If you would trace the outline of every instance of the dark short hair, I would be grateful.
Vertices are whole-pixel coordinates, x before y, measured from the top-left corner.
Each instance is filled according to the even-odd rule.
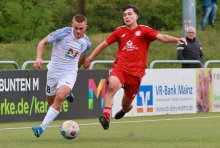
[[[135,12],[138,16],[139,12],[136,6],[135,6],[131,4],[128,4],[123,7],[123,12],[130,8],[132,8],[134,12]]]
[[[87,19],[84,15],[78,14],[74,16],[72,20],[72,22],[75,21],[79,23],[85,22],[86,23],[87,23]]]

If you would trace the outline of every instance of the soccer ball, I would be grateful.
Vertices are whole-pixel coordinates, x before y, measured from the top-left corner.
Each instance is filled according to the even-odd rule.
[[[68,121],[63,122],[60,128],[60,132],[62,136],[66,139],[72,139],[76,138],[79,134],[80,130],[78,125],[75,121],[71,120],[66,120]]]

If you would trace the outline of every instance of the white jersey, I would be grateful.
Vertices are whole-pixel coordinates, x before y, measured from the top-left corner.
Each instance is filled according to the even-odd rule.
[[[49,43],[53,43],[53,47],[52,51],[51,60],[47,66],[48,70],[52,72],[57,74],[62,73],[77,73],[78,69],[78,64],[79,58],[81,54],[86,55],[91,47],[91,43],[88,37],[84,34],[84,38],[76,38],[73,33],[73,28],[71,27],[64,27],[66,28],[59,29],[53,32],[47,36]]]

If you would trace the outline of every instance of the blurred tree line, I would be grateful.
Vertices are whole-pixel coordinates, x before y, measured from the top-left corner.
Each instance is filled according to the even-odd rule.
[[[116,27],[123,25],[123,21],[122,10],[123,6],[129,3],[136,5],[138,8],[140,13],[138,23],[152,27],[158,30],[176,30],[182,28],[182,0],[57,0],[53,1],[43,0],[0,0],[0,42],[8,43],[17,41],[21,40],[26,41],[30,41],[34,39],[40,39],[44,37],[52,31],[67,26],[71,26],[71,21],[73,16],[78,13],[84,14],[88,20],[88,27],[87,34],[102,33],[109,32],[113,31]],[[197,24],[199,24],[202,12],[200,0],[196,0],[196,5]]]

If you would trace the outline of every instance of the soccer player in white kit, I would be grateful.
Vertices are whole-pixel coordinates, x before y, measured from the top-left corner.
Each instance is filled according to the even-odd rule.
[[[32,127],[32,132],[33,130],[35,136],[38,137],[44,132],[47,127],[56,117],[59,113],[62,103],[68,94],[71,94],[71,91],[75,83],[77,76],[78,69],[82,64],[84,62],[89,49],[91,48],[91,43],[89,38],[84,34],[86,30],[87,26],[87,20],[85,16],[78,14],[73,17],[72,22],[72,27],[66,27],[55,31],[50,34],[39,42],[37,49],[36,61],[33,65],[35,69],[41,69],[42,60],[42,56],[45,46],[50,43],[53,43],[53,47],[52,51],[51,60],[47,66],[48,70],[47,74],[46,91],[46,95],[49,107],[48,111],[41,125]]]

